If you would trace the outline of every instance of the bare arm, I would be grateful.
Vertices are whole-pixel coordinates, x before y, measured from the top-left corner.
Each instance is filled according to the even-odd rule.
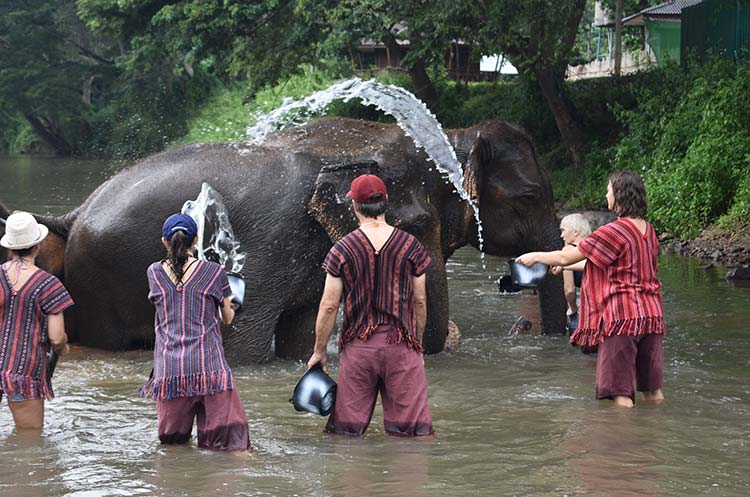
[[[220,309],[221,319],[223,323],[228,325],[231,324],[235,316],[235,312],[231,305],[232,296],[228,297],[225,297],[221,304]]]
[[[539,262],[553,266],[569,266],[585,259],[585,258],[578,248],[572,245],[566,245],[563,249],[555,251],[545,252],[529,252],[518,257],[515,261],[529,267],[535,263]]]
[[[572,271],[566,270],[563,273],[564,288],[564,292],[565,296],[568,306],[569,311],[568,314],[570,315],[574,314],[578,312],[577,303],[576,301],[577,293],[574,280],[574,276]]]
[[[65,333],[64,326],[64,320],[62,312],[57,314],[52,314],[48,315],[48,335],[51,343],[55,351],[61,356],[65,354],[69,351],[68,340],[67,334]]]
[[[425,328],[427,315],[426,304],[426,275],[422,274],[421,276],[413,276],[413,302],[415,311],[416,323],[416,330],[418,342],[421,343]]]
[[[327,274],[315,326],[315,342],[314,351],[307,364],[308,369],[319,363],[325,372],[328,373],[327,344],[333,331],[343,291],[343,282],[341,278]]]
[[[583,260],[578,262],[564,267],[564,269],[573,271],[577,271],[582,272],[584,269],[586,264],[586,260]]]

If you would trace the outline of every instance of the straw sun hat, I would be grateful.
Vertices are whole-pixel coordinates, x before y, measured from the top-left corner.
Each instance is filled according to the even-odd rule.
[[[0,240],[1,246],[11,250],[20,250],[32,247],[40,243],[48,234],[49,230],[45,225],[38,223],[32,215],[26,212],[15,212],[7,218],[5,226],[5,233]]]

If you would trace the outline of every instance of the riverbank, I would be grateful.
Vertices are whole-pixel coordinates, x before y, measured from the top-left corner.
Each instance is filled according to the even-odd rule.
[[[668,233],[664,233],[659,236],[662,249],[681,255],[701,258],[711,265],[719,265],[731,268],[750,268],[750,222],[731,230],[723,229],[713,226],[706,229],[696,238],[688,240],[676,240]],[[748,279],[747,275],[744,279]]]

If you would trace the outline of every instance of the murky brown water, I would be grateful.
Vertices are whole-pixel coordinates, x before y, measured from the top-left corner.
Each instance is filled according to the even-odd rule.
[[[535,313],[535,298],[530,295],[499,296],[494,281],[505,262],[488,256],[486,272],[482,270],[477,251],[463,249],[449,262],[451,314],[465,336],[460,352],[426,358],[431,406],[437,435],[433,440],[404,440],[384,436],[379,408],[365,440],[323,435],[324,418],[294,412],[287,400],[304,367],[301,363],[279,360],[267,365],[234,368],[241,397],[248,412],[255,459],[244,460],[230,454],[201,451],[194,447],[163,447],[157,442],[155,404],[137,397],[137,390],[151,368],[149,351],[114,354],[76,347],[72,355],[62,360],[55,374],[56,399],[47,404],[46,428],[41,439],[23,439],[16,434],[5,402],[0,408],[0,495],[5,496],[272,496],[398,496],[599,495],[619,496],[750,495],[750,417],[750,289],[732,287],[724,281],[720,270],[702,270],[695,260],[665,255],[659,260],[669,327],[665,355],[665,405],[619,412],[593,400],[594,359],[580,354],[559,337],[507,336],[507,331],[520,313]],[[0,158],[0,201],[9,206],[59,214],[78,204],[112,170],[99,163]]]

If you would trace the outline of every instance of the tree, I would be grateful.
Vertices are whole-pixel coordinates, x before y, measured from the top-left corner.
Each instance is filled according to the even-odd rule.
[[[71,0],[57,2],[50,0],[7,0],[0,5],[0,60],[4,61],[0,68],[0,99],[6,106],[5,113],[23,117],[32,127],[35,133],[60,155],[69,155],[79,152],[74,136],[88,133],[87,114],[90,110],[91,78],[97,75],[112,75],[113,61],[103,52],[75,14],[75,2]],[[85,93],[89,103],[83,98]]]
[[[484,53],[503,53],[520,72],[536,80],[554,118],[563,141],[576,165],[580,164],[580,153],[584,143],[584,136],[576,117],[574,107],[565,94],[563,87],[565,73],[582,16],[586,0],[527,0],[523,2],[512,0],[477,0],[474,11],[483,13],[477,20],[478,32]]]
[[[621,73],[622,49],[622,28],[623,6],[623,0],[616,0],[615,17],[615,46],[614,77],[620,77]]]
[[[437,95],[432,79],[428,72],[428,67],[443,67],[445,54],[461,21],[460,17],[449,15],[460,2],[406,0],[398,2],[383,0],[346,0],[331,6],[317,0],[302,0],[300,4],[309,15],[322,15],[330,28],[318,46],[319,53],[326,53],[336,57],[349,57],[362,40],[374,40],[384,42],[391,54],[397,54],[402,66],[408,71],[416,96],[429,105],[435,102]]]

